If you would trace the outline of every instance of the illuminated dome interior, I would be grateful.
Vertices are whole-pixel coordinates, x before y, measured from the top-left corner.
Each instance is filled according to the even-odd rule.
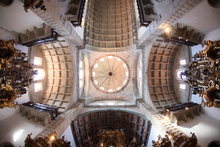
[[[122,89],[127,83],[129,79],[129,69],[127,65],[121,58],[114,56],[105,56],[96,61],[96,62],[93,67],[92,72],[92,79],[93,83],[97,89],[101,90],[105,92],[116,92]]]

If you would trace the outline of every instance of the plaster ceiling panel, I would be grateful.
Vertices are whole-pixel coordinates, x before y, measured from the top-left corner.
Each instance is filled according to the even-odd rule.
[[[148,80],[149,92],[151,96],[151,99],[153,103],[155,108],[159,110],[163,108],[164,106],[171,105],[179,101],[179,100],[175,94],[173,85],[172,72],[174,61],[174,57],[175,53],[179,46],[173,43],[160,41],[159,40],[154,42],[153,46],[151,49],[150,54],[150,58],[148,64],[148,71],[151,71],[148,75]],[[173,101],[169,101],[170,102],[169,104],[167,100],[173,99]]]
[[[57,56],[53,56],[52,58],[53,62],[54,64],[54,62],[58,62],[58,60]]]
[[[59,56],[59,61],[61,62],[65,62],[65,56]]]
[[[49,56],[50,54],[51,53],[47,50],[43,50],[43,54],[44,52],[45,56]],[[44,48],[46,47],[44,46],[43,46]]]
[[[72,57],[70,56],[66,56],[66,61],[68,62],[72,62]]]
[[[53,69],[53,64],[47,64],[47,69]],[[52,75],[50,74],[49,74],[50,76]]]
[[[68,69],[72,69],[73,67],[74,66],[70,63],[66,63]]]
[[[58,87],[53,87],[53,92],[56,92],[58,89]]]
[[[64,55],[65,54],[70,54],[71,52],[69,48],[63,48]]]
[[[87,22],[85,27],[87,31],[86,30],[87,41],[88,45],[93,46],[94,50],[98,50],[109,50],[110,47],[112,50],[116,50],[118,48],[125,47],[125,49],[127,49],[126,47],[134,44],[133,35],[134,37],[133,31],[131,31],[135,29],[132,24],[134,19],[132,19],[134,16],[133,9],[133,2],[129,0],[127,0],[122,3],[115,4],[114,1],[109,1],[108,4],[108,8],[107,8],[102,4],[106,2],[104,1],[90,1],[88,4],[88,8],[94,4],[95,2],[96,4],[96,9],[95,7],[91,7],[92,9],[88,11],[87,18]],[[122,4],[124,3],[128,4],[126,5]],[[105,10],[101,10],[103,9],[103,6]],[[115,13],[116,11],[117,15]],[[102,15],[102,17],[99,16]]]
[[[57,49],[59,50],[56,50],[57,55],[63,55],[64,54],[62,49]]]
[[[46,44],[46,49],[52,49],[54,47],[50,44]]]
[[[44,96],[44,100],[43,102],[47,104],[52,105],[52,104],[57,106],[59,111],[65,111],[70,103],[71,103],[71,97],[73,85],[72,81],[73,79],[73,71],[69,71],[69,67],[72,68],[72,56],[70,56],[71,50],[68,46],[64,46],[66,47],[62,49],[63,45],[67,45],[63,39],[62,42],[57,41],[57,42],[50,43],[46,43],[43,45],[39,45],[39,47],[44,47],[42,48],[41,48],[45,54],[44,55],[50,60],[46,60],[47,68],[47,86],[47,93],[51,93],[51,95],[50,96],[46,94]],[[68,93],[71,95],[66,95],[66,93]],[[54,62],[53,63],[53,64],[50,63]],[[63,54],[61,55],[58,54]]]
[[[128,81],[129,77],[129,71],[128,67],[124,62],[123,60],[116,56],[107,56],[103,57],[98,60],[97,61],[93,67],[92,72],[93,82],[94,84],[97,88],[106,92],[116,92],[118,91],[125,86]],[[116,81],[118,82],[113,82]]]
[[[51,56],[46,56],[45,58],[47,61],[48,62],[52,62]]]
[[[59,89],[59,93],[64,93],[65,92],[65,88],[64,87],[60,87]]]
[[[54,64],[54,68],[55,70],[59,70],[60,68],[59,64]]]
[[[47,81],[48,86],[52,85],[54,80],[52,78],[48,78]]]
[[[137,97],[138,97],[137,87],[135,81],[137,67],[136,65],[138,61],[138,55],[141,53],[138,51],[132,50],[125,52],[109,52],[111,53],[103,52],[97,52],[84,49],[86,50],[82,50],[84,57],[89,59],[84,61],[85,67],[85,80],[83,94],[83,99],[85,99],[85,103],[89,105],[93,103],[95,104],[106,105],[114,104],[124,102],[129,105],[134,105]],[[131,79],[135,79],[132,82]]]
[[[52,44],[54,47],[55,48],[61,48],[61,45],[57,42],[56,42]]]
[[[58,94],[57,98],[58,100],[62,100],[63,99],[63,95],[62,94]]]
[[[55,50],[50,50],[50,55],[56,55],[56,54]]]

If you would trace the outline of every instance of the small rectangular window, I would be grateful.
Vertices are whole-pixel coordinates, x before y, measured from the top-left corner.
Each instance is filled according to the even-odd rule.
[[[38,57],[34,57],[33,62],[34,65],[37,66],[42,66],[42,58]]]
[[[180,84],[180,89],[186,90],[184,89],[186,89],[186,85],[184,84]]]
[[[43,90],[43,86],[41,81],[40,83],[36,83],[34,84],[34,88],[35,92],[38,92]]]
[[[186,65],[186,60],[184,59],[182,60],[180,60],[180,65]]]

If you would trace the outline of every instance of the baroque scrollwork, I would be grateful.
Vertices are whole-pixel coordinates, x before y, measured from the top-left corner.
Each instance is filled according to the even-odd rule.
[[[181,76],[186,76],[187,80],[186,81],[193,90],[193,94],[199,94],[199,95],[202,99],[202,104],[203,106],[212,107],[220,107],[220,41],[213,41],[207,40],[209,41],[204,41],[203,45],[207,47],[203,50],[197,53],[193,56],[193,60],[186,66],[187,68],[188,69],[181,73]]]
[[[134,136],[132,139],[128,139],[128,137],[124,131],[125,130],[120,129],[112,130],[108,130],[102,129],[104,130],[100,130],[96,135],[97,136],[89,137],[88,138],[86,141],[89,147],[112,147],[110,146],[119,147],[138,147],[136,146],[143,147],[144,145],[145,144],[141,144]]]
[[[97,135],[97,136],[99,139],[98,146],[106,147],[111,146],[124,146],[126,144],[125,139],[126,138],[124,132],[119,130],[104,130],[100,131]]]
[[[195,133],[191,133],[191,136],[190,137],[182,135],[176,135],[172,133],[168,132],[167,133],[165,136],[166,137],[161,137],[161,135],[158,136],[158,140],[156,141],[153,140],[152,143],[153,143],[153,147],[175,147],[179,146],[186,147],[196,147],[198,141],[196,136]]]
[[[31,137],[32,134],[28,134],[28,135],[25,140],[25,147],[70,147],[70,142],[65,140],[63,135],[60,140],[59,138],[58,140],[56,132],[51,132],[53,133],[48,134],[48,136],[44,137],[40,137],[33,139]]]
[[[0,58],[0,108],[9,107],[14,107],[18,104],[15,102],[16,98],[17,98],[26,93],[26,91],[27,91],[25,87],[29,86],[32,80],[32,76],[33,76],[35,71],[33,70],[32,65],[28,62],[27,55],[24,53],[14,48],[14,41],[11,40],[9,41],[0,40],[0,53],[1,51]]]

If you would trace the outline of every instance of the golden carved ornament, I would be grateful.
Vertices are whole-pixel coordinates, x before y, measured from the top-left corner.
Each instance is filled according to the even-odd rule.
[[[53,133],[48,134],[48,136],[42,137],[40,137],[33,139],[31,137],[32,134],[28,134],[28,135],[25,140],[25,147],[70,147],[70,142],[65,140],[63,135],[60,140],[59,138],[58,140],[57,136],[57,133],[55,132],[51,132]]]

